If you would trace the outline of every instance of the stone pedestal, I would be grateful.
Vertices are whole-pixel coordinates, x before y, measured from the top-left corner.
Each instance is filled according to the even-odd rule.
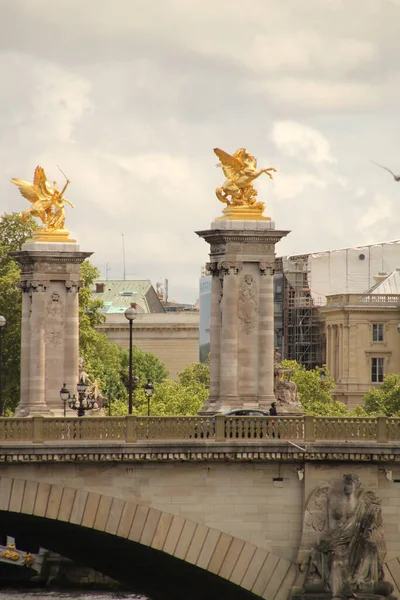
[[[211,245],[209,269],[212,274],[211,320],[210,327],[210,397],[204,408],[203,412],[221,412],[230,408],[255,407],[267,409],[274,400],[274,319],[273,276],[275,256],[275,244],[290,232],[275,230],[273,222],[269,220],[216,220],[211,225],[211,230],[195,232]]]
[[[64,381],[72,394],[78,381],[79,341],[79,315],[78,296],[80,285],[79,265],[93,253],[81,252],[77,243],[48,242],[29,241],[24,244],[21,251],[12,253],[13,258],[21,264],[21,277],[20,286],[23,292],[22,307],[21,342],[21,397],[15,416],[27,416],[35,414],[63,415],[63,408],[59,393]]]

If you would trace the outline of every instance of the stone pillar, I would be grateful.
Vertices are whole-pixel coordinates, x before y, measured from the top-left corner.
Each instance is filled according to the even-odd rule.
[[[73,394],[78,378],[79,341],[78,322],[79,318],[78,309],[79,273],[80,265],[91,253],[81,252],[77,243],[28,241],[24,244],[21,251],[10,253],[21,265],[21,280],[20,285],[23,291],[22,315],[21,392],[20,402],[17,408],[16,416],[28,416],[34,414],[51,414],[59,417],[64,413],[59,393],[62,386],[65,382]]]
[[[258,385],[259,403],[262,405],[270,403],[274,400],[274,294],[273,269],[262,263],[260,265],[260,302],[259,325],[259,370]]]
[[[273,276],[275,257],[275,244],[290,232],[275,230],[273,222],[268,220],[222,220],[213,221],[210,230],[196,232],[211,245],[209,268],[213,276],[210,333],[210,368],[211,374],[210,397],[202,412],[221,412],[230,408],[251,407],[267,408],[274,399],[274,319]]]
[[[222,319],[221,323],[220,336],[220,397],[225,405],[236,405],[238,397],[238,322],[237,313],[238,291],[238,280],[237,275],[240,269],[240,266],[226,262],[222,262],[220,267],[223,274],[222,285],[221,313]]]
[[[210,336],[210,391],[209,402],[211,407],[219,399],[220,389],[220,344],[222,317],[221,309],[220,305],[222,297],[222,281],[217,263],[209,263],[206,268],[212,273],[211,296]]]

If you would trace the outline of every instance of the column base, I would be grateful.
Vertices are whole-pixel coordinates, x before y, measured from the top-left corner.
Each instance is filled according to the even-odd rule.
[[[31,404],[27,405],[21,405],[19,404],[15,410],[14,417],[20,417],[41,416],[53,416],[53,414],[47,406],[46,404],[42,404],[34,405]]]

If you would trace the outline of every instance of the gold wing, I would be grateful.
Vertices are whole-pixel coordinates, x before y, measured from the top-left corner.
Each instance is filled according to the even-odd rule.
[[[53,194],[53,193],[50,187],[47,183],[47,179],[44,170],[38,165],[35,170],[33,184],[21,179],[14,178],[10,181],[17,186],[22,196],[32,203],[34,203],[40,200],[49,200]]]
[[[36,189],[38,194],[40,195],[42,200],[46,200],[50,199],[53,194],[53,191],[48,183],[46,175],[43,168],[38,165],[35,170],[34,177],[34,185]]]
[[[242,170],[244,165],[239,159],[233,156],[218,148],[214,148],[214,152],[220,160],[221,164],[220,165],[226,177],[231,180],[235,181]]]
[[[40,199],[37,193],[36,189],[34,185],[26,181],[14,178],[10,180],[13,184],[17,185],[22,196],[32,203],[36,202]]]

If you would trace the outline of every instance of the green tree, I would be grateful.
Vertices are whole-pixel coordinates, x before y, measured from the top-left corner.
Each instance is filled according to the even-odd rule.
[[[193,363],[185,368],[178,376],[178,382],[164,377],[159,383],[153,378],[154,388],[154,392],[150,400],[150,414],[153,416],[175,416],[196,415],[202,407],[207,399],[209,394],[209,365],[200,363]],[[141,385],[135,391],[133,399],[133,414],[140,416],[147,415],[148,407],[148,399]],[[116,401],[112,406],[111,410],[113,415],[123,415],[127,414],[127,407],[126,403]]]
[[[6,324],[4,328],[2,341],[3,391],[4,406],[7,413],[11,413],[19,402],[20,392],[21,313],[22,303],[22,293],[18,285],[20,277],[20,265],[7,253],[20,250],[24,242],[31,237],[37,226],[33,218],[29,216],[24,223],[17,213],[5,214],[0,218],[0,314],[6,318]]]
[[[330,393],[336,384],[326,368],[315,367],[313,370],[307,370],[304,366],[299,364],[295,361],[287,360],[283,360],[280,366],[284,369],[293,369],[291,380],[297,384],[299,397],[300,402],[306,414],[321,416],[342,416],[350,414],[347,407],[344,403],[333,400]]]
[[[210,364],[209,357],[205,363],[197,362],[191,364],[185,367],[183,371],[178,375],[180,383],[185,386],[190,386],[196,383],[200,384],[208,388],[210,384]]]
[[[366,415],[371,415],[400,416],[400,374],[393,374],[389,375],[385,375],[383,382],[379,389],[371,388],[364,397],[365,406],[364,409]]]

